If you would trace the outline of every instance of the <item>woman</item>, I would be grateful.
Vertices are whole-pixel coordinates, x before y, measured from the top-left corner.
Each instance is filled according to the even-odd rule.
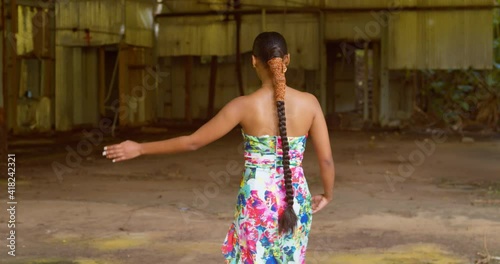
[[[212,119],[191,135],[161,141],[139,144],[132,141],[126,141],[116,145],[105,147],[103,155],[115,163],[148,154],[166,154],[196,150],[222,137],[239,124],[242,128],[243,136],[245,140],[245,169],[238,196],[235,217],[222,247],[222,251],[227,263],[305,263],[305,255],[312,218],[312,214],[321,210],[333,199],[334,167],[326,122],[319,103],[313,95],[295,90],[286,86],[285,73],[290,60],[285,39],[277,32],[263,32],[254,40],[252,62],[263,87],[250,95],[238,97],[230,102]],[[307,136],[311,135],[318,159],[324,188],[324,194],[311,197],[301,164]]]

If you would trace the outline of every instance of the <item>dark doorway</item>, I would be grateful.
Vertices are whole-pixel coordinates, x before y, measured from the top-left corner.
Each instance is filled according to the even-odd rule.
[[[339,41],[335,41],[327,43],[327,115],[329,118],[329,123],[334,127],[344,129],[360,129],[368,122],[372,119],[374,102],[374,87],[378,77],[375,73],[379,63],[377,59],[378,55],[377,48],[378,43],[368,43],[361,45],[357,45],[353,42]]]
[[[116,109],[113,109],[113,107],[118,107],[118,103],[112,103],[119,100],[119,91],[118,68],[118,49],[114,47],[106,47],[104,54],[104,61],[105,75],[104,73],[105,81],[105,99],[104,103],[105,107],[105,116],[113,120],[115,113]]]

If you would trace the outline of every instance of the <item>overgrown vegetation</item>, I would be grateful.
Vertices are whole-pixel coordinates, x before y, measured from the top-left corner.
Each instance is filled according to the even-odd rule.
[[[430,70],[421,72],[422,78],[421,89],[417,97],[417,110],[422,110],[417,112],[421,114],[425,112],[426,118],[432,120],[431,125],[436,125],[436,123],[450,127],[457,131],[470,130],[486,130],[500,131],[500,10],[495,9],[494,22],[494,35],[495,63],[492,70],[486,71],[482,71],[471,69],[467,70],[443,71],[434,71]],[[500,0],[496,1],[500,5]]]
[[[459,131],[469,128],[473,130],[484,129],[488,129],[497,130],[499,126],[500,108],[500,69],[496,69],[489,71],[478,71],[474,70],[460,71],[423,71],[423,82],[419,97],[418,106],[431,116],[433,120],[436,120]]]

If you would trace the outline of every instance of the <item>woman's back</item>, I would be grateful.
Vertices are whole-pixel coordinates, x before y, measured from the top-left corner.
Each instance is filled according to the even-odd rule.
[[[245,112],[240,124],[246,134],[257,136],[266,135],[279,135],[277,112],[273,87],[263,87],[252,94],[245,97],[243,101]],[[302,136],[308,134],[317,110],[317,101],[313,95],[306,93],[287,87],[285,99],[286,123],[288,136],[293,137]]]
[[[263,32],[254,40],[252,64],[262,84],[261,88],[252,94],[235,98],[219,111],[217,115],[191,135],[155,142],[138,144],[132,141],[127,141],[105,148],[104,155],[116,162],[122,161],[146,154],[167,154],[198,149],[220,138],[232,130],[238,125],[242,125],[245,141],[245,167],[236,206],[235,218],[227,235],[222,250],[228,264],[274,263],[305,263],[305,255],[312,218],[312,213],[319,211],[332,200],[334,169],[327,126],[319,103],[313,95],[295,90],[286,86],[286,71],[291,59],[284,38],[277,32]],[[310,136],[317,156],[325,193],[314,196],[310,194],[301,164],[308,136]]]

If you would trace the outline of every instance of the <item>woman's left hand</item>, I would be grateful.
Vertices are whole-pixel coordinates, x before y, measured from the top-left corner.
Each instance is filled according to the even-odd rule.
[[[103,156],[106,156],[106,158],[110,159],[114,162],[118,162],[135,158],[142,154],[142,149],[141,144],[133,141],[128,140],[118,144],[104,147]]]
[[[312,197],[312,204],[313,214],[316,213],[324,208],[331,200],[332,199],[328,199],[325,195],[316,195]]]

